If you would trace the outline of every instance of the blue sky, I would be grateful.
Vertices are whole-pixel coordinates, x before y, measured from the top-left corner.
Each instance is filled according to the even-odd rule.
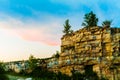
[[[29,55],[32,54],[36,57],[40,57],[41,58],[45,57],[49,57],[57,51],[55,50],[60,50],[60,39],[62,36],[63,25],[66,19],[69,19],[73,30],[76,30],[82,28],[81,24],[83,21],[84,14],[89,13],[87,12],[93,11],[99,19],[98,25],[101,26],[102,21],[107,20],[112,20],[112,27],[119,27],[120,15],[119,16],[120,8],[120,4],[118,0],[111,0],[113,1],[107,0],[59,0],[0,0],[0,31],[1,35],[0,44],[1,51],[0,52],[0,60],[7,61],[28,59]]]

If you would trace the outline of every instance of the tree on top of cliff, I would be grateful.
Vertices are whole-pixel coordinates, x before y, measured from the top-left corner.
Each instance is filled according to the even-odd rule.
[[[106,20],[102,22],[102,26],[104,27],[108,27],[109,28],[111,26],[112,20]]]
[[[68,19],[65,21],[63,33],[68,34],[72,33],[74,31],[72,30],[71,29],[71,25],[69,23],[69,19]]]
[[[83,21],[82,26],[89,27],[97,26],[98,18],[96,17],[96,13],[95,15],[92,11],[89,13],[85,14],[84,19],[84,23]]]

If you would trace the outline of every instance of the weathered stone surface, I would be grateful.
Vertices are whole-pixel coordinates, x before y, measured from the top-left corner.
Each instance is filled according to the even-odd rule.
[[[59,71],[66,74],[71,75],[71,72],[74,67],[75,71],[82,72],[80,73],[84,72],[84,67],[87,65],[92,65],[93,67],[93,71],[98,72],[96,73],[100,76],[103,76],[109,78],[110,80],[114,78],[117,80],[120,79],[119,77],[113,75],[113,73],[117,75],[120,75],[120,67],[117,66],[120,66],[120,57],[119,59],[120,51],[120,31],[119,33],[120,29],[119,28],[113,31],[113,28],[107,28],[99,27],[95,26],[97,27],[92,27],[88,29],[87,28],[83,28],[73,33],[68,35],[64,35],[61,39],[61,53],[59,58],[58,71]],[[114,66],[112,69],[111,66]],[[112,34],[113,33],[115,34]]]

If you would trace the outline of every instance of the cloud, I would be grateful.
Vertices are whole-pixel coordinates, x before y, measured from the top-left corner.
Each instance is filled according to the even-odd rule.
[[[25,40],[37,42],[40,42],[48,45],[55,46],[60,45],[61,32],[62,32],[61,22],[58,18],[58,21],[56,18],[52,19],[49,20],[45,22],[41,22],[34,20],[28,20],[25,22],[24,22],[21,20],[11,17],[7,17],[6,19],[0,21],[0,28],[2,28],[12,31],[8,33],[11,33],[9,34],[16,35],[21,38]]]
[[[41,35],[42,39],[48,39],[48,41],[42,41],[41,38],[38,38],[40,37],[35,34],[38,34],[39,35],[39,30],[33,28],[29,29],[31,28],[24,30],[26,29],[20,28],[15,28],[17,29],[13,28],[15,29],[11,28],[5,28],[1,27],[0,30],[1,37],[0,42],[1,46],[0,47],[1,51],[0,49],[0,59],[6,61],[17,60],[21,60],[28,59],[29,55],[32,54],[36,57],[42,58],[42,57],[46,58],[44,57],[50,57],[56,50],[60,50],[59,47],[58,43],[56,42],[52,42],[56,40],[55,39],[51,40],[50,39],[49,37],[43,37],[46,35],[42,36]],[[30,31],[34,31],[32,32],[30,34]],[[41,30],[40,32],[42,33]],[[37,30],[38,32],[36,32]],[[55,44],[56,43],[58,44]]]
[[[32,54],[36,57],[39,58],[37,57],[42,57],[46,58],[44,57],[49,57],[57,50],[59,50],[59,46],[52,46],[47,44],[41,43],[39,40],[39,42],[28,40],[24,40],[17,36],[19,35],[14,36],[16,35],[11,33],[12,31],[13,33],[13,29],[5,29],[1,28],[0,31],[1,36],[0,43],[1,44],[0,48],[1,49],[0,52],[1,57],[0,55],[0,60],[9,61],[17,60],[21,60],[28,59],[28,56],[29,58],[30,54]]]
[[[13,29],[14,31],[15,32],[19,35],[25,40],[37,42],[39,42],[53,46],[61,45],[60,44],[59,40],[60,42],[59,38],[60,40],[60,36],[59,32],[55,34],[52,33],[52,31],[48,32],[47,32],[46,28],[45,30],[40,28],[25,28],[27,29],[20,28],[22,29],[19,28],[17,29]]]
[[[89,11],[93,10],[99,19],[99,25],[101,25],[102,21],[106,19],[113,19],[114,23],[118,25],[119,21],[119,19],[117,19],[119,16],[120,7],[115,0],[112,2],[107,0],[105,4],[103,0],[99,1],[100,0],[86,1],[75,0],[77,1],[71,0],[60,0],[58,1],[54,0],[50,0],[53,4],[58,3],[66,5],[70,7],[70,10],[66,12],[68,13],[63,16],[59,15],[54,15],[55,13],[41,11],[31,7],[32,6],[27,5],[27,9],[29,9],[32,13],[33,15],[38,16],[34,18],[32,17],[27,17],[25,16],[21,18],[21,16],[13,17],[13,14],[11,18],[11,14],[7,15],[0,14],[0,27],[8,29],[11,29],[11,33],[14,35],[18,35],[20,37],[25,40],[37,42],[41,42],[50,45],[60,45],[60,39],[62,35],[62,31],[64,22],[67,18],[68,19],[70,20],[70,24],[72,25],[73,29],[78,30],[80,27],[81,29],[81,24],[83,21],[84,14],[89,12]],[[116,4],[118,5],[113,6],[111,5]],[[109,14],[109,13],[113,13],[114,14]],[[90,3],[92,4],[87,4]],[[118,10],[115,10],[116,9]]]

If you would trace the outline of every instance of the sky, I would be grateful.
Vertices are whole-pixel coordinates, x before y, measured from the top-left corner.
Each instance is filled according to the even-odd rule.
[[[70,23],[71,26],[74,31],[79,29],[82,28],[81,23],[82,25],[84,15],[88,12],[93,11],[99,19],[98,25],[101,26],[101,23],[105,20],[112,20],[112,27],[119,27],[120,25],[119,23],[120,19],[120,2],[117,0],[0,0],[0,60],[3,61],[9,61],[24,60],[28,59],[30,55],[34,55],[37,58],[44,58],[51,57],[56,51],[60,51],[60,46],[61,42],[60,40],[63,34],[62,32],[63,28],[63,25],[66,19],[69,19]]]

